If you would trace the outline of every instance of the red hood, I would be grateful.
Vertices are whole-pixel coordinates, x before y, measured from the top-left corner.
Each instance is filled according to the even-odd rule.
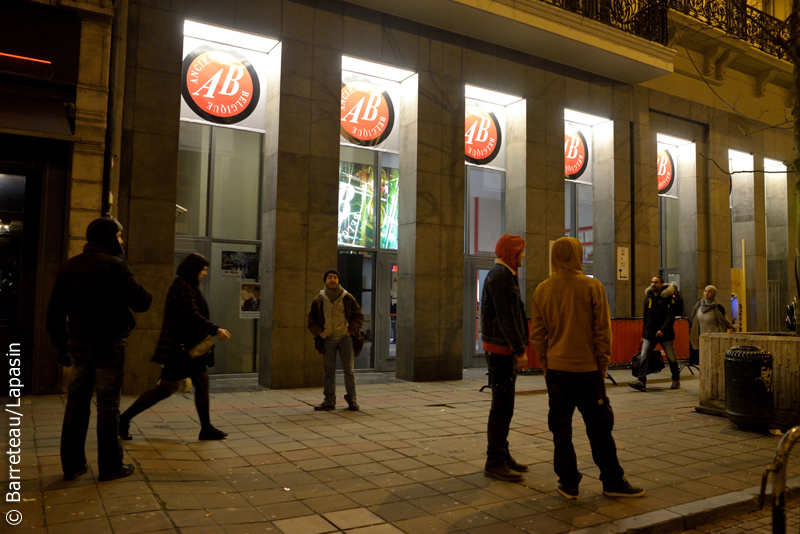
[[[495,252],[497,257],[510,267],[515,270],[517,269],[517,259],[519,255],[525,248],[525,240],[520,236],[509,234],[505,234],[497,241]]]

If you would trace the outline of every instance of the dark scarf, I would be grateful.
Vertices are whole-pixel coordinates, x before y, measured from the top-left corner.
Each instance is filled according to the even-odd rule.
[[[331,303],[333,303],[342,295],[344,291],[343,287],[339,284],[336,289],[331,290],[326,284],[324,291],[326,296]]]

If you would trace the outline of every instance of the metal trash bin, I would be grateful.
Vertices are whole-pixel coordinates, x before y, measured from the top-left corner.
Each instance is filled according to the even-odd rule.
[[[735,424],[746,427],[766,427],[772,420],[774,412],[773,393],[773,358],[770,352],[764,350],[757,346],[737,346],[728,350],[725,355],[725,386],[726,412],[729,420]]]

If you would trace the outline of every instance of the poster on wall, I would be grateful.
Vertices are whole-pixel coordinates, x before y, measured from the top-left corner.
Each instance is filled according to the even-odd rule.
[[[259,273],[259,253],[255,252],[227,251],[222,251],[220,268],[223,280],[257,280]]]
[[[349,72],[343,70],[340,104],[340,138],[341,142],[362,147],[379,147],[386,150],[399,151],[399,137],[396,126],[396,120],[399,115],[399,83]]]
[[[266,125],[266,87],[268,55],[264,53],[188,36],[184,36],[184,45],[181,81],[182,93],[180,116],[182,120],[264,133]]]
[[[678,193],[675,159],[674,154],[675,148],[669,145],[658,143],[657,168],[657,183],[659,195],[677,199]]]
[[[241,283],[239,310],[239,319],[260,319],[260,284],[256,283]]]
[[[493,162],[501,152],[503,139],[502,126],[496,114],[477,102],[468,102],[465,108],[465,158],[467,162],[477,165],[486,165]]]

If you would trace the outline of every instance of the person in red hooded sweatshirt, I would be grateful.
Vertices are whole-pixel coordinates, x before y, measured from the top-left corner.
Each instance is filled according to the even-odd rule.
[[[481,317],[482,347],[486,353],[492,397],[487,429],[487,458],[484,471],[485,476],[507,481],[516,482],[523,480],[521,473],[528,471],[528,467],[515,461],[510,455],[508,440],[509,430],[514,411],[515,385],[518,370],[527,364],[526,349],[529,340],[527,318],[520,292],[518,269],[524,258],[525,240],[517,235],[505,234],[497,242],[495,252],[497,256],[495,267],[490,270],[486,277],[481,298]]]

